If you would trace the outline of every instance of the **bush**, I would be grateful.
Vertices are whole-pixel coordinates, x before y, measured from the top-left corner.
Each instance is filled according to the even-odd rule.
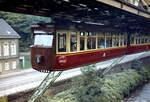
[[[124,98],[125,96],[129,95],[130,90],[132,90],[140,84],[146,80],[150,79],[150,69],[149,67],[141,69],[140,71],[137,71],[133,69],[130,69],[123,72],[110,74],[111,75],[106,75],[106,76],[102,78],[99,74],[99,71],[94,70],[94,66],[90,66],[89,69],[91,70],[83,69],[82,68],[83,75],[80,76],[74,79],[73,78],[73,83],[72,88],[68,90],[58,94],[52,99],[48,102],[118,102]]]

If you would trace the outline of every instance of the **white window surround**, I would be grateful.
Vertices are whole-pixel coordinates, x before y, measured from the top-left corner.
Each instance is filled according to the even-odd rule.
[[[9,56],[9,43],[4,43],[3,47],[4,51],[3,49],[4,53],[4,56]]]
[[[12,69],[16,69],[17,67],[17,62],[16,61],[12,61]]]
[[[11,55],[16,55],[16,49],[17,51],[16,47],[16,43],[11,43],[11,47],[10,45],[11,49]]]
[[[0,62],[0,72],[4,71],[3,70],[2,66],[2,62]]]
[[[1,42],[0,45],[0,58],[2,55],[2,51]]]
[[[9,62],[5,62],[5,68],[4,66],[5,70],[9,70]]]

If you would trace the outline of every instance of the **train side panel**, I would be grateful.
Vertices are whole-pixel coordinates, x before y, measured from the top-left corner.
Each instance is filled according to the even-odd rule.
[[[59,55],[59,53],[56,57],[56,61],[55,66],[53,70],[65,70],[78,67],[79,66],[81,66],[94,63],[107,60],[110,59],[118,57],[125,55],[126,51],[126,47],[119,47],[117,48],[112,48],[100,50],[90,51],[82,52],[66,54]]]
[[[141,52],[150,50],[150,44],[140,44],[138,45],[130,45],[127,50],[128,52],[128,54],[132,54]]]

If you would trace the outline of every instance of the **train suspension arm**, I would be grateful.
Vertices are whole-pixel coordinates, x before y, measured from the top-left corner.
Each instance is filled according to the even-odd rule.
[[[63,71],[59,71],[57,72],[52,72],[48,73],[48,74],[38,87],[34,93],[28,101],[29,102],[35,102],[42,94],[43,96],[43,94],[46,90],[47,89],[52,85],[53,85],[57,78],[61,75]]]
[[[112,68],[120,63],[126,56],[126,55],[123,56],[118,58],[108,67],[102,72],[102,76],[106,75]],[[150,51],[144,51],[146,52],[142,52],[144,53],[142,54],[133,60],[137,60],[141,58],[149,52]]]
[[[123,56],[118,58],[114,61],[113,62],[113,63],[102,72],[102,76],[106,75],[113,67],[117,65],[124,59],[126,55]]]

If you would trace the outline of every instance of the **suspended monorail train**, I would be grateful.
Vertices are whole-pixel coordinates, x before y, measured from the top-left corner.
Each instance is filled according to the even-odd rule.
[[[142,34],[135,33],[130,36],[129,37],[127,33],[123,33],[119,32],[119,33],[111,31],[105,32],[106,30],[95,30],[91,30],[90,27],[87,29],[79,28],[81,29],[75,28],[77,27],[72,26],[65,28],[57,27],[52,24],[46,24],[42,25],[36,25],[32,26],[32,29],[34,41],[34,45],[32,45],[31,50],[31,56],[32,56],[31,60],[33,69],[40,71],[48,72],[49,71],[61,71],[79,67],[80,66],[82,66],[95,63],[106,60],[118,57],[125,55],[132,54],[144,51],[150,50],[150,36]]]

